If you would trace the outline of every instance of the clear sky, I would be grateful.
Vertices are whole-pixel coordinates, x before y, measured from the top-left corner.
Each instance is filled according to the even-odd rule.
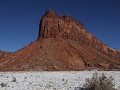
[[[47,9],[52,9],[54,10],[61,15],[68,14],[72,16],[79,21],[83,23],[86,28],[87,28],[89,32],[93,33],[95,36],[101,40],[106,44],[114,48],[120,49],[120,0],[0,0],[0,50],[13,51],[15,51],[30,43],[32,41],[36,40],[38,33],[38,27],[41,16],[44,14]]]

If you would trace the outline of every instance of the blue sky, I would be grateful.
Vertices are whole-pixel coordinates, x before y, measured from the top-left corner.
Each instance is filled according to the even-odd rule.
[[[54,10],[61,15],[68,14],[72,16],[79,21],[83,23],[86,28],[87,28],[89,32],[93,33],[95,36],[101,40],[106,44],[114,48],[120,49],[120,4],[120,0],[0,0],[0,50],[13,51],[15,51],[30,43],[32,41],[36,40],[36,39],[38,35],[38,27],[41,16],[44,14],[47,9],[52,9]]]

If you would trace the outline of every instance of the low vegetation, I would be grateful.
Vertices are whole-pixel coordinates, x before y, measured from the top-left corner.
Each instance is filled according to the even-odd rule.
[[[12,82],[16,82],[16,79],[15,76],[12,80]]]
[[[98,75],[98,73],[94,73],[92,77],[93,78],[90,78],[86,79],[86,84],[85,82],[84,86],[85,89],[83,90],[117,90],[114,88],[113,79],[112,77],[106,77],[105,74]]]
[[[1,87],[6,87],[7,85],[7,83],[1,83],[1,85],[0,83]]]

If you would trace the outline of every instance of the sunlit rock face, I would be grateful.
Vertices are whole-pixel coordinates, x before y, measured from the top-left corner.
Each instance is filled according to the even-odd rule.
[[[120,58],[120,51],[109,47],[103,43],[103,42],[98,39],[92,34],[86,30],[86,28],[82,25],[84,24],[82,24],[76,20],[71,16],[67,15],[66,16],[62,16],[58,14],[54,11],[52,10],[48,10],[42,18],[40,22],[39,29],[39,33],[38,40],[46,38],[56,38],[69,39],[78,41],[78,42],[86,45],[96,49],[105,54],[108,55],[113,58]]]
[[[40,21],[39,28],[39,32],[37,40],[34,41],[29,44],[21,49],[5,57],[0,59],[0,71],[32,71],[30,70],[37,71],[74,71],[83,70],[88,69],[86,70],[97,69],[95,68],[102,70],[113,70],[115,69],[120,70],[120,51],[112,48],[106,45],[101,41],[98,39],[91,33],[87,31],[83,24],[82,24],[76,20],[71,16],[68,15],[62,16],[58,14],[54,11],[52,10],[48,10],[43,16]]]

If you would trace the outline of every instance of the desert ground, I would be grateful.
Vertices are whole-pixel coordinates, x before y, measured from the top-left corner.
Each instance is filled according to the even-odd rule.
[[[113,82],[115,86],[116,89],[120,90],[120,72],[118,71],[75,71],[63,72],[65,71],[57,72],[58,71],[54,72],[44,71],[39,72],[35,71],[28,71],[26,72],[0,72],[0,90],[75,90],[76,87],[82,87],[84,85],[86,78],[88,78],[92,77],[93,73],[97,72],[99,74],[104,73],[107,77],[111,76],[114,77],[114,81]]]

